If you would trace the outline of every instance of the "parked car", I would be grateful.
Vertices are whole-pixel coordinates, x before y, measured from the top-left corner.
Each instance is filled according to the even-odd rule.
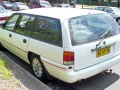
[[[34,74],[38,79],[42,80],[46,79],[46,76],[51,75],[57,78],[66,82],[71,83],[93,76],[108,69],[114,65],[119,63],[120,61],[120,28],[116,21],[108,14],[100,11],[90,10],[85,9],[65,8],[40,8],[38,9],[24,10],[14,14],[6,21],[2,28],[0,28],[0,41],[3,47],[4,47],[31,65]],[[74,14],[71,14],[71,10],[72,12]]]
[[[29,7],[32,8],[48,8],[53,7],[51,5],[48,1],[42,0],[32,0]]]
[[[2,1],[1,4],[5,9],[11,9],[12,7],[12,3],[8,1]]]
[[[98,10],[103,11],[111,15],[118,23],[120,26],[120,10],[116,7],[111,7],[103,6],[99,6],[97,7],[93,10]]]
[[[25,4],[21,2],[15,2],[14,4],[13,2],[12,10],[18,11],[28,9],[30,8]]]
[[[57,4],[56,8],[57,7],[66,8],[71,8],[73,7],[69,5],[71,4]]]
[[[13,12],[11,12],[7,11],[4,7],[0,6],[0,24],[3,24]]]

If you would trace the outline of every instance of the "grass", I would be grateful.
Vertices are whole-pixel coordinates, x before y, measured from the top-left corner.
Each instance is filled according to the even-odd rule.
[[[10,79],[12,75],[12,72],[10,71],[8,62],[2,57],[0,55],[0,78],[5,79]]]

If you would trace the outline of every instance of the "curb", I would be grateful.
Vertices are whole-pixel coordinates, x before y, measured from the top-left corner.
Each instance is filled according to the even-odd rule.
[[[15,70],[13,72],[13,74],[26,88],[28,88],[28,90],[53,90],[51,89],[46,85],[39,80],[37,79],[23,68],[16,63],[7,56],[0,51],[1,56],[5,57],[8,62],[9,63],[11,67],[10,66],[11,70]],[[19,70],[16,69],[20,68],[19,69]]]

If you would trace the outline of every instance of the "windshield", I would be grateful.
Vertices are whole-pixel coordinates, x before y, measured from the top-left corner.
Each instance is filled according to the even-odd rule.
[[[70,5],[68,4],[61,4],[62,7],[70,7]]]
[[[12,4],[8,1],[4,1],[6,2],[2,2],[5,4]]]
[[[45,1],[43,1],[39,3],[41,4],[39,5],[47,6],[51,6],[49,2]]]
[[[120,33],[119,26],[113,18],[107,14],[103,13],[105,14],[100,14],[86,15],[73,18],[69,20],[69,23],[70,33],[72,45],[82,44],[85,43],[97,40],[99,40],[104,33],[109,29],[111,28],[111,29],[110,33],[106,36],[106,38],[110,36],[112,36]]]
[[[24,5],[24,3],[20,2],[16,4],[20,5]]]
[[[1,7],[0,7],[0,13],[3,13],[7,11],[3,8]]]
[[[97,10],[104,11],[104,7],[96,7],[95,10]]]

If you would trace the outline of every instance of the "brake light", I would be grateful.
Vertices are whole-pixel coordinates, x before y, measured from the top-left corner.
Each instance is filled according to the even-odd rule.
[[[63,63],[67,65],[70,65],[74,63],[74,52],[68,51],[64,51],[63,58]]]
[[[7,17],[0,17],[0,21],[3,20],[7,20],[9,18]]]

